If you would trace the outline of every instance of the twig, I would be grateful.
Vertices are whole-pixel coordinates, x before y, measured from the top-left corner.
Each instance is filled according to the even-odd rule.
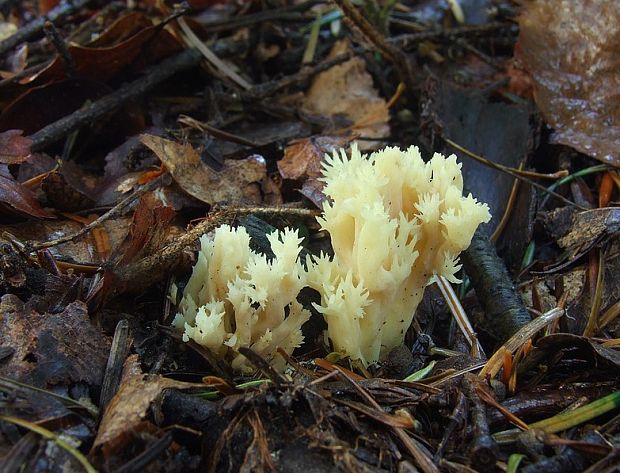
[[[124,199],[108,211],[89,224],[84,226],[76,233],[45,242],[34,244],[30,243],[26,248],[26,252],[35,251],[55,246],[71,241],[75,241],[93,229],[99,226],[106,221],[121,214],[125,208],[145,193],[156,188],[163,184],[167,175],[164,175],[146,184]]]
[[[99,406],[101,415],[103,415],[107,405],[118,389],[121,379],[123,365],[128,353],[129,347],[128,343],[129,339],[129,327],[127,319],[124,319],[119,321],[116,327],[103,381],[101,391]]]
[[[71,78],[75,76],[76,66],[75,62],[65,43],[65,42],[55,26],[51,21],[46,21],[43,28],[45,35],[54,47],[65,66],[67,76]]]
[[[424,473],[439,473],[439,469],[432,461],[424,450],[420,446],[416,440],[412,439],[401,427],[391,427],[399,439]],[[340,373],[341,377],[351,385],[354,389],[366,402],[379,411],[384,411],[381,407],[371,395],[358,383],[351,379],[343,369],[337,365],[333,365]]]
[[[226,208],[213,211],[202,221],[194,227],[162,248],[159,252],[123,266],[114,270],[114,275],[116,279],[115,290],[121,292],[128,290],[139,290],[154,284],[177,267],[182,261],[181,255],[185,249],[194,243],[200,236],[211,231],[219,225],[232,221],[238,216],[252,214],[288,215],[307,216],[316,215],[316,211],[306,209],[286,208],[271,208],[250,207],[246,208]]]
[[[415,87],[413,80],[416,75],[411,62],[407,56],[403,51],[387,41],[383,35],[377,30],[349,0],[333,0],[341,9],[345,17],[351,21],[362,33],[370,43],[374,45],[388,60],[394,64],[400,76],[400,80],[406,85],[409,93],[412,93]]]
[[[29,137],[33,141],[31,149],[34,152],[43,150],[48,146],[68,135],[81,127],[94,122],[109,113],[119,108],[128,101],[139,97],[152,89],[178,72],[196,66],[202,57],[196,49],[187,49],[178,54],[163,61],[149,70],[145,76],[131,83],[124,85],[116,91],[83,107],[69,115],[62,118],[38,131]]]
[[[583,211],[589,210],[573,202],[561,195],[551,190],[536,182],[522,176],[521,173],[517,172],[511,168],[494,162],[478,155],[460,145],[448,138],[444,137],[444,141],[454,148],[484,165],[510,175],[538,189],[547,194],[552,195],[569,205]]]
[[[57,6],[48,12],[47,16],[38,17],[26,25],[18,29],[16,33],[0,42],[0,55],[4,54],[18,45],[41,33],[46,21],[56,23],[73,13],[82,9],[90,4],[94,0],[73,0],[75,1],[62,2]]]
[[[463,38],[458,38],[455,42],[457,45],[477,56],[484,62],[492,67],[497,70],[503,70],[504,66],[496,60],[471,44]]]
[[[486,407],[481,400],[477,392],[477,385],[480,381],[472,374],[466,374],[463,379],[463,386],[472,406],[471,415],[474,439],[470,447],[471,457],[477,470],[484,471],[494,468],[496,462],[499,449],[493,438],[491,437],[486,413]]]
[[[503,214],[501,218],[494,231],[490,237],[491,241],[496,242],[498,240],[509,221],[519,192],[521,181],[517,179],[514,179],[510,194]],[[523,161],[517,169],[522,170],[523,166]]]
[[[288,383],[287,379],[273,368],[268,362],[255,352],[249,348],[242,346],[238,348],[239,353],[246,357],[256,368],[260,370],[273,382],[276,387],[281,387]]]
[[[479,300],[484,309],[485,317],[489,331],[503,343],[521,328],[531,321],[530,315],[526,309],[520,296],[515,287],[503,261],[498,255],[485,226],[479,226],[474,235],[470,247],[462,253],[462,259],[466,273],[469,275]]]
[[[441,29],[430,31],[426,31],[411,33],[400,35],[387,39],[388,42],[398,47],[405,49],[416,45],[420,42],[435,39],[450,39],[462,36],[478,35],[495,31],[499,29],[517,28],[513,23],[494,22],[483,25],[468,25],[447,29]],[[397,19],[392,19],[391,22],[404,27],[407,23]]]
[[[437,276],[437,284],[443,296],[447,303],[454,318],[471,348],[471,355],[476,358],[483,358],[484,352],[477,338],[476,334],[470,321],[458,298],[454,292],[450,283],[444,276]]]
[[[107,18],[117,18],[121,16],[123,11],[127,8],[127,2],[113,0],[107,3],[104,7],[100,9],[89,18],[77,25],[68,35],[66,39],[66,43],[86,44],[90,40],[92,31],[100,28]]]
[[[445,429],[444,434],[434,456],[434,460],[437,464],[443,456],[446,447],[453,433],[458,429],[462,429],[465,425],[467,417],[467,406],[466,399],[463,393],[459,391],[457,398],[455,407],[449,417],[451,421]]]
[[[37,424],[12,416],[0,415],[0,421],[12,423],[36,433],[48,440],[52,441],[71,455],[79,462],[87,473],[97,473],[96,469],[92,467],[88,460],[77,448],[73,446],[75,439],[69,440],[60,436],[49,430]]]
[[[209,63],[223,75],[245,90],[251,89],[252,85],[242,77],[223,61],[209,48],[200,40],[187,24],[183,17],[178,17],[177,22],[184,34],[183,39],[188,46],[196,48]]]
[[[203,26],[211,33],[215,33],[230,30],[235,30],[258,23],[277,20],[284,21],[308,21],[309,19],[301,13],[318,4],[323,3],[323,0],[311,0],[298,4],[293,4],[287,7],[272,9],[251,14],[236,17],[222,21],[207,22]]]
[[[204,359],[210,366],[217,375],[232,385],[234,385],[234,380],[232,371],[225,360],[217,358],[213,352],[208,347],[200,345],[193,340],[190,339],[187,343],[188,347]],[[181,344],[182,338],[182,334],[171,325],[164,325],[158,324],[157,328],[167,336]]]
[[[493,354],[479,374],[482,379],[488,376],[492,378],[498,373],[502,366],[502,360],[505,352],[513,353],[529,339],[533,337],[536,333],[547,325],[556,320],[564,314],[564,310],[559,308],[555,308],[536,318],[524,326],[511,337]]]
[[[321,62],[315,65],[302,67],[299,72],[284,77],[278,80],[266,82],[255,86],[246,93],[249,98],[263,99],[276,94],[286,88],[309,79],[315,75],[334,66],[347,61],[356,55],[355,54],[362,50],[355,47],[353,51],[347,52]]]
[[[251,147],[258,147],[260,145],[243,137],[217,128],[205,122],[202,122],[186,115],[180,115],[177,120],[178,123],[182,124],[209,134],[219,139]]]
[[[19,473],[24,471],[24,466],[32,457],[32,453],[35,448],[39,446],[39,439],[34,432],[28,432],[17,441],[3,457],[3,461],[2,465],[4,473]]]
[[[153,443],[142,453],[120,467],[117,471],[117,473],[133,473],[142,471],[166,450],[171,444],[173,440],[171,432],[167,432],[163,436]]]

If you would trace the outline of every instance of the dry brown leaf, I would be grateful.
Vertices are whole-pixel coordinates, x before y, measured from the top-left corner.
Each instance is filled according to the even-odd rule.
[[[327,116],[343,115],[356,124],[361,124],[354,129],[364,138],[383,138],[389,135],[389,113],[386,101],[378,95],[378,91],[374,88],[372,78],[366,70],[365,61],[359,57],[355,57],[346,62],[332,67],[316,76],[306,95],[303,106],[306,111]],[[330,53],[330,58],[340,55],[348,51],[350,47],[347,42],[341,41],[336,44]]]
[[[170,222],[175,217],[175,212],[173,208],[163,204],[152,191],[142,196],[137,206],[133,216],[129,234],[118,251],[120,258],[119,263],[124,264],[154,253],[162,246],[170,229]]]
[[[198,153],[190,144],[183,144],[152,135],[141,135],[141,142],[153,151],[167,168],[175,181],[188,194],[208,204],[238,202],[248,202],[257,203],[255,189],[251,184],[262,180],[266,175],[266,164],[263,158],[259,156],[252,156],[242,160],[226,160],[221,171],[215,171],[202,162]]]
[[[32,143],[31,139],[23,136],[23,130],[8,130],[0,133],[0,162],[6,164],[17,164],[26,160],[31,154],[30,148]]]
[[[1,365],[0,374],[44,389],[60,385],[67,387],[76,382],[85,382],[96,387],[102,381],[111,341],[97,328],[91,323],[86,305],[79,301],[68,304],[62,313],[40,313],[34,309],[35,304],[24,304],[17,296],[9,294],[3,296],[0,303],[0,309],[3,315],[0,319],[0,346],[13,348],[13,355]]]
[[[557,142],[574,147],[581,152],[607,163],[620,166],[620,58],[618,39],[620,35],[620,3],[616,0],[605,0],[577,2],[570,0],[530,1],[526,3],[519,21],[521,34],[515,51],[533,78],[535,99],[545,118],[556,131],[552,138]]]
[[[157,25],[153,25],[151,21],[146,21],[142,28],[122,41],[114,44],[101,47],[85,47],[77,45],[69,45],[68,50],[75,62],[76,69],[75,76],[83,78],[88,77],[104,82],[110,79],[128,67],[138,69],[166,57],[179,50],[181,46],[171,33]],[[64,79],[66,75],[65,65],[60,57],[56,57],[47,67],[21,82],[30,86],[39,85],[53,81]],[[135,26],[135,22],[123,22],[122,18],[111,26],[112,34],[101,34],[107,38],[113,35],[117,38],[122,37],[118,24],[122,23],[124,27]],[[97,41],[96,45],[102,44],[103,41]]]
[[[65,220],[57,221],[29,222],[11,225],[0,225],[0,234],[7,232],[23,242],[31,241],[42,242],[77,233],[84,225],[74,221]],[[69,262],[88,264],[99,264],[104,262],[97,253],[95,243],[89,235],[74,242],[69,242],[50,248],[50,252],[56,257]],[[109,238],[111,248],[117,248],[121,243],[128,233],[131,221],[131,217],[120,217],[116,219],[106,221],[102,226]],[[4,238],[0,237],[0,242],[4,242]]]
[[[544,214],[543,222],[547,230],[556,240],[559,246],[570,251],[574,256],[605,238],[610,238],[620,230],[620,209],[616,207],[599,208],[581,212],[577,212],[568,207],[563,207]]]
[[[134,355],[128,357],[124,365],[123,376],[119,389],[106,408],[93,445],[93,452],[102,449],[112,452],[125,437],[144,422],[148,414],[151,405],[161,394],[163,390],[171,388],[182,389],[204,387],[204,385],[177,381],[157,375],[143,374],[139,366],[138,355]]]
[[[0,211],[2,206],[9,210],[24,215],[41,218],[53,218],[53,215],[42,208],[32,192],[26,187],[9,178],[0,175]]]
[[[322,208],[325,201],[327,199],[325,195],[322,191],[324,186],[322,182],[317,179],[307,179],[304,183],[300,192],[303,195],[311,201],[320,209]]]
[[[295,180],[298,179],[315,178],[321,176],[321,164],[326,153],[332,155],[333,151],[347,146],[353,138],[351,137],[327,136],[312,136],[312,137],[295,140],[289,143],[284,152],[284,158],[277,162],[278,169],[283,178]]]

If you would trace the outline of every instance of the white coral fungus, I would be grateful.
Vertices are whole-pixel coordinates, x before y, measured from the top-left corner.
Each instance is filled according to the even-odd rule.
[[[367,364],[380,360],[402,342],[427,285],[435,275],[441,275],[452,281],[457,281],[455,274],[461,266],[457,264],[459,253],[468,247],[478,225],[491,219],[487,205],[479,203],[470,195],[464,198],[461,166],[453,154],[447,158],[436,153],[428,163],[424,163],[416,146],[404,150],[390,146],[366,157],[353,145],[350,160],[342,149],[326,159],[323,172],[324,192],[332,201],[325,204],[319,222],[330,235],[334,253],[332,258],[322,255],[308,266],[308,285],[321,292],[322,300],[317,308],[327,320],[329,336],[336,350]]]
[[[234,229],[225,225],[216,229],[213,238],[203,235],[197,262],[185,289],[173,324],[184,333],[184,341],[191,339],[208,348],[218,357],[229,359],[236,371],[251,371],[252,367],[243,355],[236,350],[241,346],[250,348],[277,368],[282,369],[286,363],[277,353],[278,347],[290,354],[304,340],[300,328],[308,319],[310,315],[295,298],[305,285],[306,274],[298,260],[301,240],[295,231],[287,229],[282,232],[275,232],[267,236],[275,257],[271,260],[249,248],[250,238],[244,227]],[[173,288],[173,299],[176,293]]]
[[[454,156],[435,155],[425,164],[416,146],[403,150],[393,146],[364,157],[354,144],[349,159],[343,149],[326,158],[323,171],[324,191],[329,198],[318,221],[330,234],[334,256],[323,255],[308,262],[306,271],[298,261],[301,240],[295,232],[289,229],[268,236],[275,258],[271,260],[249,249],[249,236],[243,228],[235,229],[225,226],[218,228],[213,238],[203,235],[198,260],[185,290],[173,325],[184,331],[184,340],[193,339],[220,357],[229,359],[236,371],[250,371],[252,366],[237,350],[241,346],[250,348],[269,361],[279,370],[286,364],[277,354],[278,346],[290,354],[303,340],[301,327],[311,315],[296,299],[301,289],[307,285],[320,292],[321,302],[315,306],[324,315],[334,349],[366,365],[381,359],[402,342],[426,287],[436,274],[457,282],[455,274],[459,269],[458,254],[469,245],[478,224],[491,220],[488,208],[470,195],[464,198],[461,167]]]

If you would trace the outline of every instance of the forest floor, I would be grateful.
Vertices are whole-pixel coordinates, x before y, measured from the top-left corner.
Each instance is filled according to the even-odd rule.
[[[0,471],[188,472],[616,472],[620,463],[620,2],[510,1],[510,0],[194,0],[175,4],[163,0],[0,1]],[[456,153],[467,192],[488,205],[492,219],[478,228],[470,248],[461,254],[460,284],[438,274],[427,287],[403,340],[392,350],[382,350],[379,362],[366,363],[339,349],[337,333],[318,311],[325,295],[305,287],[280,312],[292,321],[294,314],[307,314],[301,346],[260,351],[263,342],[231,347],[209,344],[172,326],[176,314],[187,310],[188,282],[203,236],[226,224],[244,230],[251,237],[252,257],[273,268],[280,255],[267,235],[290,226],[302,237],[301,262],[281,270],[302,272],[324,250],[328,260],[339,248],[316,219],[330,201],[324,192],[325,156],[357,144],[364,154],[387,146],[417,146],[423,159]],[[228,298],[235,278],[247,277],[251,270],[230,264],[239,255],[229,245],[220,271],[229,271]],[[226,298],[227,344],[233,346],[241,329]],[[261,314],[268,298],[247,299],[247,313]],[[372,260],[373,248],[364,248],[361,259]],[[324,317],[342,321],[346,310]],[[261,281],[245,286],[256,293]]]

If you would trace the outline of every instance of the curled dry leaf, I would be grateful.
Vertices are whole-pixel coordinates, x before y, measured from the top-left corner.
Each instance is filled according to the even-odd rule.
[[[175,212],[173,208],[162,203],[152,191],[143,195],[138,204],[133,216],[129,234],[119,249],[120,263],[127,263],[153,253],[163,245],[170,228],[170,222],[174,218]]]
[[[53,218],[53,215],[42,208],[32,192],[26,187],[7,177],[0,175],[0,212],[2,207],[7,209],[12,212],[28,216],[40,218]]]
[[[18,164],[26,160],[30,156],[31,152],[30,148],[33,140],[23,136],[23,130],[8,130],[0,133],[0,163],[7,164]]]
[[[137,355],[131,355],[125,362],[121,384],[116,394],[107,406],[97,433],[93,447],[93,451],[103,450],[107,454],[111,453],[118,447],[122,446],[126,437],[131,435],[134,430],[139,431],[144,430],[143,423],[146,419],[151,405],[161,394],[163,390],[172,388],[181,389],[194,388],[204,386],[172,380],[158,375],[145,374],[141,372]]]
[[[112,78],[129,66],[134,70],[138,70],[146,65],[157,61],[181,49],[180,45],[173,35],[159,25],[153,25],[151,21],[147,20],[139,31],[120,42],[110,45],[100,46],[104,41],[98,41],[95,45],[100,47],[87,47],[75,45],[69,46],[68,50],[75,62],[76,69],[75,73],[76,77],[85,78],[92,78],[104,82]],[[38,85],[64,79],[66,75],[65,65],[61,57],[56,57],[46,68],[21,82],[30,86]],[[122,18],[110,26],[117,38],[122,37],[118,23],[123,22]],[[135,27],[135,21],[124,23]],[[107,37],[112,36],[105,33],[101,35]]]
[[[41,182],[41,189],[45,194],[47,203],[58,211],[70,212],[74,212],[85,209],[92,208],[94,203],[89,197],[69,183],[64,173],[61,170],[47,173],[43,178]]]
[[[323,204],[327,198],[323,192],[324,184],[317,179],[309,179],[305,181],[300,192],[320,209],[323,207]]]
[[[620,166],[620,109],[618,102],[620,91],[620,50],[617,45],[620,34],[620,2],[612,0],[577,2],[570,0],[530,1],[526,3],[519,21],[520,33],[516,53],[532,76],[534,83],[534,95],[538,106],[549,123],[555,130],[554,139],[558,142],[572,147],[599,160]]]
[[[277,162],[278,169],[283,178],[293,180],[319,177],[321,173],[321,164],[325,155],[341,148],[345,148],[351,141],[354,137],[326,136],[314,136],[295,140],[289,143],[284,152],[284,158]]]
[[[223,167],[220,171],[215,171],[203,163],[197,151],[189,144],[183,144],[152,135],[141,135],[141,142],[152,150],[167,168],[175,181],[185,192],[203,202],[210,204],[222,202],[256,202],[255,188],[251,184],[261,181],[266,175],[266,164],[263,158],[259,156],[253,156],[240,160],[225,160]]]
[[[343,115],[354,123],[354,129],[364,138],[383,138],[389,135],[389,113],[386,101],[378,95],[378,91],[374,88],[372,78],[366,70],[365,61],[359,57],[355,57],[344,63],[332,67],[316,76],[306,95],[303,106],[309,112],[328,116]],[[336,44],[330,53],[329,58],[344,54],[350,48],[347,42],[341,41]],[[360,149],[364,150],[364,142],[360,142]]]

